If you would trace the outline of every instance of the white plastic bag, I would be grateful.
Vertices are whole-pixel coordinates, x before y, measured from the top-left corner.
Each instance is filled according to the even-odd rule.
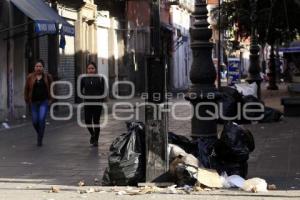
[[[240,93],[245,96],[250,95],[255,96],[257,99],[257,90],[258,88],[256,83],[248,84],[249,83],[246,83],[242,84],[235,84],[235,86],[239,93]]]
[[[235,187],[242,188],[243,185],[245,181],[246,180],[238,175],[232,175],[228,177],[226,173],[221,176],[221,181],[224,189],[225,188],[231,188]]]
[[[267,192],[267,183],[264,179],[258,178],[253,178],[246,180],[243,185],[242,188],[245,191],[257,193],[255,192]]]

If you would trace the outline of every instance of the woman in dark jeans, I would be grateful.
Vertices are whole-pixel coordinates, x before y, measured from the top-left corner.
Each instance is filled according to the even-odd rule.
[[[86,105],[84,106],[85,118],[85,123],[91,136],[90,139],[90,143],[94,146],[98,146],[98,141],[100,133],[100,118],[102,110],[102,106],[103,98],[100,98],[101,94],[102,96],[104,92],[105,83],[103,78],[97,75],[97,67],[95,63],[91,62],[86,66],[87,76],[82,78],[81,83],[81,93],[85,96],[84,101],[84,102],[88,104],[90,103],[95,105]],[[95,96],[95,98],[90,98],[87,96]]]
[[[32,122],[35,129],[37,133],[37,146],[42,147],[45,128],[46,118],[48,111],[49,106],[53,99],[50,92],[50,87],[53,80],[50,74],[44,72],[44,64],[43,60],[36,60],[34,67],[34,72],[30,73],[27,77],[25,85],[25,89],[24,94],[25,102],[31,106],[32,116]]]

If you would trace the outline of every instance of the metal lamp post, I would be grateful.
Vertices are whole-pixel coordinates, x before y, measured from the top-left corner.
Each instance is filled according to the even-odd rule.
[[[257,85],[257,95],[260,100],[261,94],[261,89],[260,87],[262,79],[260,75],[259,57],[258,53],[260,49],[258,43],[256,31],[257,13],[257,0],[251,0],[251,16],[252,28],[251,33],[250,52],[250,63],[248,72],[248,78],[245,80],[250,84],[255,82]]]
[[[215,85],[216,75],[216,70],[213,63],[212,58],[212,50],[213,44],[209,41],[212,36],[212,30],[208,28],[209,24],[207,21],[207,13],[208,15],[207,5],[205,0],[196,0],[193,15],[193,20],[192,25],[190,29],[191,41],[191,47],[193,54],[193,61],[190,72],[190,79],[192,83],[188,92],[185,98],[192,103],[194,110],[194,114],[192,120],[192,136],[194,139],[199,138],[216,138],[217,134],[217,126],[216,117],[208,113],[215,113],[215,102],[217,94]]]
[[[276,65],[275,61],[274,46],[275,45],[271,44],[270,56],[269,63],[269,71],[268,75],[269,79],[269,84],[267,88],[269,90],[278,90],[278,86],[276,84]]]

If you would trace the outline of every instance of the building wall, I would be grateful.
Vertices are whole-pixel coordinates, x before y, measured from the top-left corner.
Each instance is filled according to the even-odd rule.
[[[127,3],[127,8],[126,12],[127,16],[127,29],[126,52],[125,56],[126,58],[126,62],[125,64],[127,68],[129,76],[129,80],[134,83],[135,87],[136,93],[144,92],[146,83],[145,72],[147,65],[147,57],[150,53],[150,13],[151,15],[150,9],[151,9],[149,1],[142,1],[128,0]]]
[[[27,39],[24,33],[26,27],[22,27],[16,29],[1,33],[0,36],[0,96],[0,121],[7,120],[11,120],[22,117],[26,112],[26,106],[24,101],[24,97],[23,93],[24,89],[24,84],[26,75],[25,52],[25,42]],[[0,23],[2,28],[8,28],[25,22],[25,17],[22,12],[21,12],[6,0],[1,2],[0,9]]]
[[[60,48],[59,47],[58,64],[58,80],[62,81],[66,81],[70,83],[73,86],[70,91],[70,87],[69,89],[68,86],[64,85],[59,86],[57,92],[60,95],[66,95],[70,92],[71,92],[72,92],[72,96],[68,99],[62,101],[71,103],[75,103],[76,80],[75,73],[75,37],[73,36],[65,36],[65,38],[66,44],[64,49]],[[78,14],[77,11],[70,8],[62,7],[64,8],[59,8],[58,11],[59,15],[65,18],[70,24],[74,26],[77,19]],[[61,36],[59,36],[59,41],[61,40]]]
[[[171,6],[171,22],[174,29],[173,40],[174,41],[173,46],[172,63],[170,71],[171,75],[171,90],[176,91],[186,90],[190,86],[189,74],[192,62],[192,52],[190,48],[190,37],[189,32],[190,22],[190,14],[187,10],[183,9],[178,6]]]
[[[63,100],[61,101],[73,103],[75,102],[75,89],[76,91],[75,84],[75,58],[74,37],[69,36],[65,36],[66,44],[65,49],[59,49],[58,71],[58,80],[61,81],[65,81],[69,82],[73,86],[70,91],[70,87],[69,89],[68,86],[64,85],[59,86],[57,92],[60,95],[66,95],[71,91],[72,95],[69,99]]]
[[[7,35],[6,31],[5,33],[0,33],[0,121],[4,121],[7,117],[7,40],[3,40]],[[4,16],[8,16],[8,2],[6,1],[0,1],[0,29],[7,28],[8,26],[8,18]]]
[[[147,1],[143,0],[139,1],[133,0],[128,0],[127,3],[127,11],[126,9],[127,15],[127,20],[132,23],[132,26],[137,27],[145,27],[150,26],[150,3]]]
[[[98,73],[99,73],[103,75],[108,79],[109,75],[109,63],[108,65],[109,55],[108,49],[109,37],[110,19],[109,12],[107,11],[102,11],[101,13],[100,11],[97,20],[97,27],[98,25],[97,32],[97,41],[98,57],[97,61],[98,67]]]
[[[23,35],[22,36],[13,38],[13,45],[11,49],[10,49],[13,56],[13,58],[11,58],[12,65],[12,82],[13,80],[12,87],[12,108],[13,106],[12,112],[10,117],[13,119],[16,118],[20,118],[24,115],[26,114],[26,105],[24,101],[24,85],[26,77],[26,70],[25,47],[25,43],[27,39],[27,37]],[[20,24],[25,23],[26,17],[23,13],[14,7],[13,6],[12,12],[13,10],[13,24],[14,26]],[[14,34],[23,33],[26,29],[25,25],[24,27],[14,30]]]
[[[48,36],[46,35],[44,36],[39,38],[39,55],[40,59],[42,59],[43,60],[45,64],[44,69],[47,73],[48,71]]]

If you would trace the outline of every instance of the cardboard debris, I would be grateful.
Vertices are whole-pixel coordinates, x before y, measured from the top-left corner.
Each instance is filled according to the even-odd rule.
[[[219,175],[216,170],[212,170],[208,169],[198,168],[197,175],[197,181],[201,184],[206,186],[210,188],[222,188],[222,183]]]
[[[53,186],[52,186],[50,191],[48,192],[53,193],[58,193],[60,191],[59,187]]]
[[[201,187],[199,186],[194,186],[193,190],[196,192],[201,192],[205,190]]]
[[[150,186],[152,187],[145,186],[147,187],[143,187],[141,188],[135,189],[131,187],[127,187],[125,190],[121,190],[115,189],[112,191],[116,192],[116,195],[140,195],[149,194],[157,192],[160,192],[162,189],[155,186]]]
[[[129,194],[125,191],[119,191],[115,194],[118,195],[124,195]]]

